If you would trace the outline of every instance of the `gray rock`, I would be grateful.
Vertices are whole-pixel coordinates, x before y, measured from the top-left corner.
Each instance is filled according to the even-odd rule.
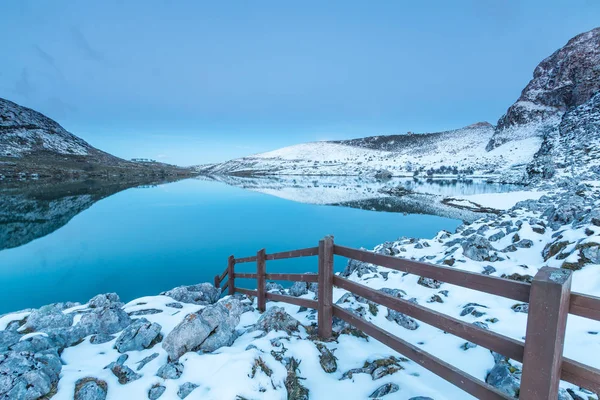
[[[114,362],[108,365],[108,367],[117,378],[120,384],[126,384],[141,378],[143,375],[138,374],[122,363],[124,362],[121,358],[121,361]]]
[[[528,313],[529,305],[528,303],[519,303],[521,304],[516,304],[511,307],[514,310],[512,311],[523,313]]]
[[[345,269],[341,274],[342,277],[348,277],[356,272],[359,278],[366,274],[377,272],[377,267],[371,264],[356,260],[349,260],[349,261]]]
[[[442,283],[443,282],[438,281],[434,279],[424,277],[420,277],[417,283],[422,286],[434,289],[439,289]]]
[[[0,352],[4,352],[8,350],[11,346],[20,341],[21,335],[15,332],[6,330],[4,331],[0,331]]]
[[[533,245],[533,241],[532,241],[528,239],[523,239],[514,244],[517,248],[531,248]]]
[[[137,350],[139,351],[150,348],[160,340],[161,325],[155,323],[151,323],[144,318],[142,318],[135,321],[125,329],[117,339],[115,343],[115,348],[121,353],[129,351]]]
[[[487,275],[489,275],[497,271],[496,270],[493,266],[491,266],[487,265],[489,266],[485,266],[483,271],[482,274]]]
[[[516,397],[519,391],[520,385],[520,378],[511,372],[511,366],[504,360],[498,360],[485,379],[487,383],[512,397]]]
[[[185,383],[179,387],[177,394],[180,399],[183,399],[187,397],[193,390],[199,386],[199,385],[189,382]]]
[[[283,286],[277,283],[273,282],[266,282],[265,289],[268,292],[274,292],[278,294],[282,294],[284,293],[284,289]]]
[[[5,399],[38,399],[52,392],[57,386],[62,366],[60,359],[55,352],[49,352],[37,354],[10,351],[0,355],[0,398]]]
[[[201,283],[201,284],[189,286],[183,286],[175,288],[166,292],[160,294],[168,296],[176,300],[185,303],[189,303],[203,305],[213,304],[217,302],[221,294],[221,290],[208,283]]]
[[[388,320],[393,321],[406,329],[410,330],[414,330],[418,329],[419,325],[416,320],[400,312],[388,308],[388,314],[386,317]]]
[[[119,303],[114,303],[109,306],[103,307],[93,308],[91,312],[83,314],[78,324],[76,325],[85,327],[90,334],[103,334],[107,335],[114,334],[122,330],[132,323],[132,320],[126,312],[120,308]]]
[[[177,379],[182,375],[184,366],[178,362],[170,362],[159,368],[156,375],[164,379]]]
[[[148,393],[148,396],[149,400],[156,400],[161,397],[164,392],[166,391],[166,387],[161,385],[155,384],[157,385],[152,386]]]
[[[24,352],[37,353],[53,349],[58,349],[57,344],[48,337],[41,335],[36,335],[20,341],[12,346],[11,346],[10,350],[17,352]]]
[[[585,260],[590,262],[594,264],[600,264],[600,245],[595,243],[591,243],[584,245],[581,249],[581,254]]]
[[[105,334],[97,334],[90,337],[90,343],[95,344],[101,344],[109,342],[114,339],[117,336]]]
[[[180,303],[176,302],[171,302],[173,303],[168,303],[164,305],[167,307],[178,309],[182,309],[183,307],[184,306]]]
[[[255,329],[262,330],[266,332],[275,331],[284,331],[290,335],[294,332],[297,332],[300,323],[286,312],[282,307],[272,307],[265,311],[261,316],[255,325]]]
[[[78,380],[75,385],[74,400],[102,400],[106,399],[107,393],[107,382],[92,378],[89,377]]]
[[[29,331],[41,331],[45,329],[69,327],[73,324],[73,314],[67,314],[63,313],[63,309],[69,308],[63,303],[58,303],[56,304],[47,305],[33,311],[29,316],[24,326],[25,329]]]
[[[156,309],[143,309],[145,310],[140,310],[129,312],[128,315],[133,316],[137,316],[152,315],[160,313],[164,312],[162,311],[164,310]]]
[[[109,293],[105,294],[100,294],[94,297],[87,303],[90,308],[103,308],[111,306],[115,306],[120,307],[122,306],[119,296],[115,293]]]
[[[229,346],[235,339],[237,335],[235,329],[238,323],[242,310],[241,303],[236,299],[230,299],[228,302],[220,303],[204,308],[197,313],[193,313],[186,316],[183,321],[174,328],[167,336],[164,340],[162,346],[169,355],[169,360],[177,360],[180,356],[189,351],[198,351],[211,352],[223,346]]]
[[[147,364],[155,359],[159,356],[159,353],[154,353],[149,356],[146,357],[138,362],[138,366],[137,366],[136,370],[139,371]]]
[[[476,235],[472,235],[463,242],[462,241],[463,254],[467,257],[473,260],[478,261],[490,261],[490,252],[493,251],[493,248],[487,239],[482,236]]]
[[[395,384],[391,383],[388,383],[381,386],[374,391],[374,392],[369,395],[369,398],[379,398],[398,391],[399,390],[399,386]]]
[[[308,284],[305,282],[295,282],[288,290],[289,295],[291,296],[298,297],[304,295],[308,293]]]

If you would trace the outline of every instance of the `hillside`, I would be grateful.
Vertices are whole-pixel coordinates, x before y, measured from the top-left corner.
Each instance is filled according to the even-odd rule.
[[[269,152],[233,160],[220,164],[200,166],[196,169],[203,174],[258,175],[381,175],[407,176],[418,175],[455,175],[482,176],[497,181],[529,184],[556,176],[588,179],[600,173],[600,163],[596,161],[600,152],[600,140],[598,136],[600,116],[600,27],[572,38],[567,44],[545,59],[535,69],[532,79],[515,102],[499,120],[496,126],[486,123],[477,123],[461,129],[435,133],[376,136],[349,140],[300,144]]]
[[[68,132],[56,122],[40,113],[7,100],[0,98],[0,179],[15,178],[19,179],[44,177],[71,178],[122,176],[155,176],[192,175],[192,170],[161,163],[137,163],[124,160],[95,148],[82,139]]]

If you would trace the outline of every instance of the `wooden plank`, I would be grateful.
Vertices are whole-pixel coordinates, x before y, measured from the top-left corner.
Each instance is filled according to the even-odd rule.
[[[235,258],[232,254],[228,259],[228,273],[229,277],[228,284],[228,294],[232,296],[235,292],[235,274],[234,270],[235,266]]]
[[[257,278],[257,274],[255,273],[235,273],[235,278],[244,279],[255,279]]]
[[[221,293],[225,293],[225,291],[228,287],[229,285],[229,281],[227,281],[223,286],[221,290]]]
[[[335,245],[334,250],[335,254],[349,258],[420,276],[421,276],[487,293],[501,296],[525,302],[529,301],[530,284],[515,281],[481,274],[468,272],[446,267],[378,254],[366,251]]]
[[[567,358],[563,358],[561,375],[561,379],[587,389],[595,393],[600,393],[600,369],[595,368]]]
[[[236,288],[236,292],[238,292],[246,295],[249,296],[257,297],[257,290],[253,290],[242,288]]]
[[[570,305],[569,312],[572,314],[600,321],[600,297],[591,296],[578,293],[571,293],[570,300]]]
[[[318,309],[318,302],[314,300],[306,299],[272,293],[266,292],[266,298],[275,301],[283,302],[296,305],[314,309]]]
[[[224,272],[219,276],[219,280],[222,282],[228,274],[228,268],[226,268]]]
[[[300,249],[296,250],[267,254],[266,257],[267,260],[275,260],[293,258],[312,256],[318,255],[318,247],[312,247],[310,248]]]
[[[258,291],[257,306],[259,312],[264,312],[266,309],[265,286],[266,262],[266,249],[262,249],[257,252],[257,274],[256,272],[257,280],[257,293]]]
[[[276,273],[274,274],[266,274],[266,279],[269,280],[287,281],[310,282],[318,282],[318,274],[292,274]]]
[[[529,304],[521,385],[519,397],[522,400],[557,400],[561,371],[562,357],[568,312],[571,281],[571,270],[542,267],[537,273],[533,279]]]
[[[333,281],[334,285],[374,302],[419,320],[425,323],[494,351],[517,361],[523,361],[524,347],[522,342],[504,336],[492,331],[486,330],[477,326],[438,312],[417,304],[372,289],[366,286],[359,284],[338,276],[334,276]]]
[[[484,382],[456,368],[450,364],[389,333],[369,322],[359,317],[354,315],[338,306],[333,305],[333,315],[349,323],[373,338],[379,341],[451,383],[470,394],[480,399],[513,399],[510,397]]]
[[[256,260],[256,256],[250,256],[252,257],[247,257],[235,259],[235,262],[238,264],[244,263],[255,262]]]
[[[333,308],[333,262],[334,248],[333,237],[329,236],[322,239],[319,243],[318,276],[318,334],[323,339],[328,339],[332,336]]]

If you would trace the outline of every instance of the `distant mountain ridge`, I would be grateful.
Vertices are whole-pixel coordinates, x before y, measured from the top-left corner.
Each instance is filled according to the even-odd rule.
[[[38,112],[5,99],[0,98],[0,179],[35,177],[55,177],[80,179],[87,177],[142,176],[158,176],[189,175],[194,174],[192,170],[161,163],[138,163],[125,160],[95,148],[84,140],[65,130],[60,124]]]
[[[533,78],[495,126],[483,121],[460,129],[434,133],[373,136],[356,139],[301,144],[217,164],[198,166],[198,171],[204,174],[259,175],[376,175],[380,174],[405,175],[460,175],[479,176],[507,182],[527,183],[556,176],[584,175],[588,177],[600,173],[600,125],[600,47],[600,27],[573,38],[563,47],[542,61],[535,69]]]

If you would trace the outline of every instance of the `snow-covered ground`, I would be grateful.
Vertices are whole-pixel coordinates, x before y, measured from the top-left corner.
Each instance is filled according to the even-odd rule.
[[[255,299],[238,295],[205,302],[207,286],[177,289],[162,295],[139,298],[123,306],[112,296],[110,302],[101,296],[82,306],[70,304],[0,316],[0,345],[17,358],[14,348],[35,350],[37,357],[48,357],[54,350],[47,346],[62,346],[60,376],[53,399],[70,399],[84,387],[106,393],[106,399],[142,398],[187,399],[329,399],[334,394],[349,400],[369,398],[410,399],[423,396],[438,400],[472,398],[452,385],[378,342],[362,335],[340,321],[334,322],[335,340],[323,342],[315,335],[316,312],[291,305],[268,301],[266,313],[261,315],[256,309]],[[568,188],[563,185],[536,200],[526,200],[505,212],[459,227],[455,233],[441,232],[431,239],[408,238],[382,244],[373,250],[378,253],[418,260],[484,274],[527,282],[544,266],[573,270],[573,291],[598,296],[600,292],[600,185],[586,185]],[[527,304],[352,260],[341,274],[349,279],[520,341],[524,339],[527,317]],[[339,305],[428,352],[511,395],[518,394],[521,365],[438,329],[335,288],[334,301]],[[569,315],[564,356],[600,369],[600,322]],[[132,319],[109,336],[96,330],[105,328],[94,319],[124,311]],[[561,400],[598,399],[593,393],[564,382],[561,386]],[[271,284],[269,290],[310,299],[315,299],[315,286],[300,283],[287,290]],[[40,367],[39,363],[29,374],[15,378],[27,381]],[[533,197],[530,192],[514,195],[520,199]],[[34,381],[26,388],[39,388],[39,382]],[[0,357],[0,372],[5,371],[4,362]],[[55,328],[38,328],[48,323]],[[78,341],[76,334],[85,336]]]

